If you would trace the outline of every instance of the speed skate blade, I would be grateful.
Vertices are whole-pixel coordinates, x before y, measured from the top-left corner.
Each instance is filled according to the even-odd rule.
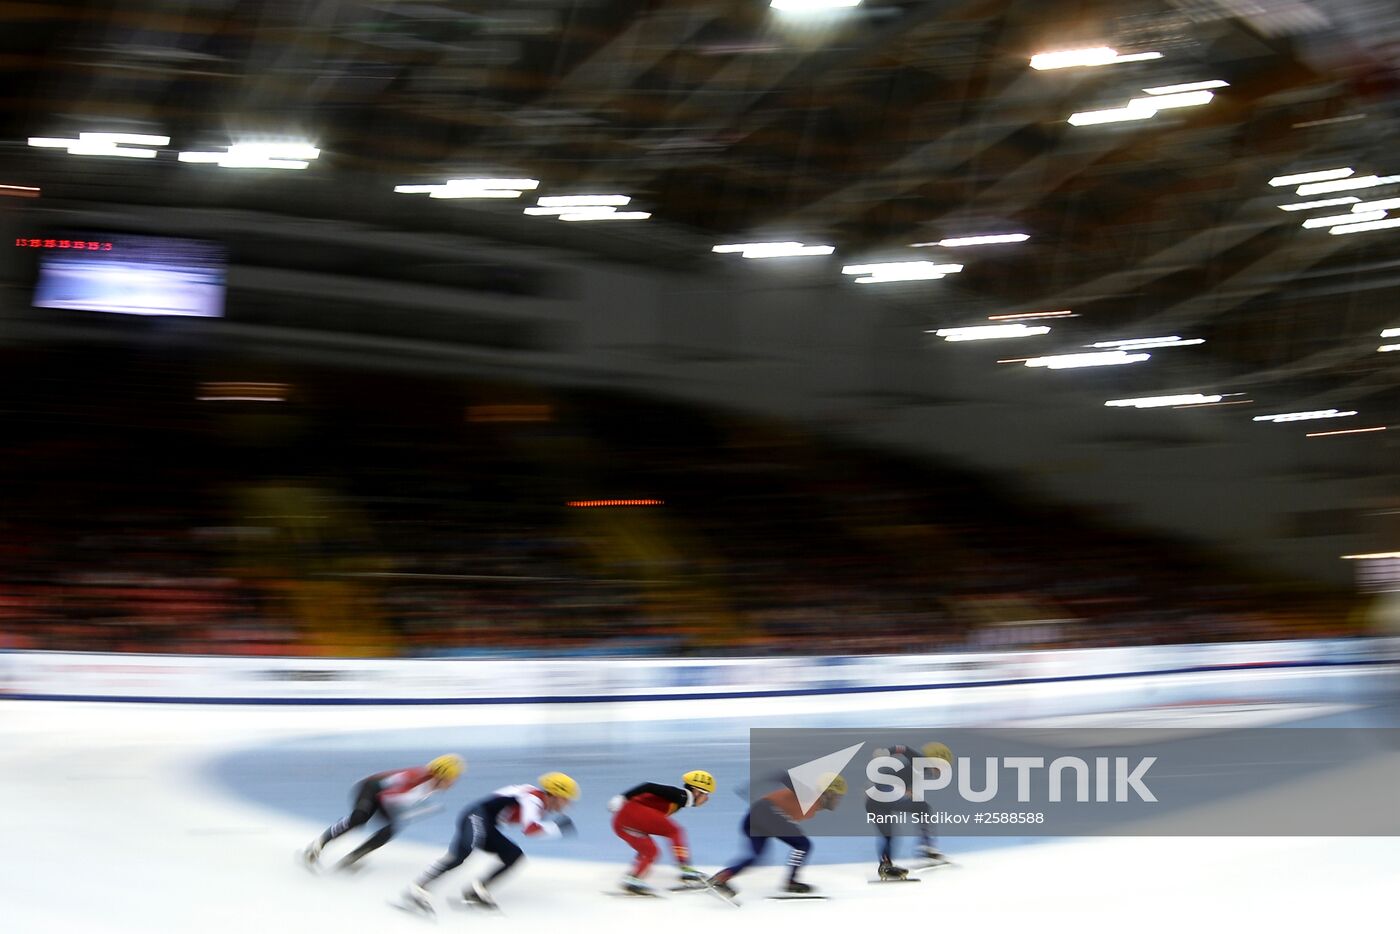
[[[388,900],[388,904],[404,912],[428,921],[436,921],[436,912],[430,907],[426,908],[414,902],[401,898]]]
[[[958,864],[948,860],[941,860],[939,861],[934,861],[912,867],[910,869],[911,874],[919,874],[942,868],[955,868]]]
[[[894,878],[876,879],[868,880],[872,884],[901,883],[914,883],[921,882],[921,879],[905,876],[907,877]]]
[[[827,900],[828,897],[824,895],[810,894],[784,893],[767,896],[770,900]]]
[[[454,909],[465,910],[502,915],[504,915],[498,905],[487,904],[478,900],[459,897],[448,897],[447,904]]]

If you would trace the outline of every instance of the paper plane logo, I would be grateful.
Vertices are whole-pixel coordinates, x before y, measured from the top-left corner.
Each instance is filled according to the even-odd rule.
[[[803,812],[809,811],[829,786],[833,778],[839,776],[842,770],[863,746],[862,742],[809,761],[788,770],[788,775],[791,780],[799,805]]]

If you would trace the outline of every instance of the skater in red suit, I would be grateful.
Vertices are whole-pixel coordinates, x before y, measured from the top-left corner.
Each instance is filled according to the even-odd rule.
[[[703,770],[693,770],[683,775],[683,787],[644,783],[612,799],[608,807],[614,812],[613,831],[625,842],[635,850],[637,855],[630,873],[622,881],[622,889],[629,894],[642,896],[655,894],[643,880],[658,855],[658,847],[652,836],[669,838],[684,884],[703,885],[703,875],[689,865],[690,857],[683,829],[670,816],[683,807],[703,805],[717,786],[713,775]]]

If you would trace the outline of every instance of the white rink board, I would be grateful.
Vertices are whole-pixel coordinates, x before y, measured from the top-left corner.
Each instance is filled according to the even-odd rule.
[[[769,657],[754,658],[404,659],[285,658],[34,652],[0,652],[0,695],[26,699],[82,699],[270,703],[582,703],[737,697],[754,698],[850,693],[898,693],[911,690],[1123,678],[1166,672],[1208,672],[1213,669],[1323,667],[1375,660],[1393,652],[1383,641],[1354,639],[1199,644],[1047,651],[924,655]]]

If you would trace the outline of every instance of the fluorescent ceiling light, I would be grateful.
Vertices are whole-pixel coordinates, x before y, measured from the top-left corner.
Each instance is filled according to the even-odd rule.
[[[836,9],[851,8],[860,5],[861,0],[771,0],[770,8],[784,12],[797,13],[818,12]]]
[[[1204,339],[1194,339],[1184,340],[1178,336],[1127,339],[1099,342],[1089,345],[1094,348],[1117,348],[1125,350],[1136,350],[1163,347],[1174,347],[1203,344]]]
[[[826,245],[805,245],[797,241],[780,241],[728,244],[721,244],[713,247],[711,252],[722,253],[738,253],[744,258],[754,259],[817,255],[829,255],[835,252],[834,246]]]
[[[1133,407],[1138,409],[1216,403],[1224,398],[1220,395],[1205,395],[1197,393],[1111,400],[1103,404],[1108,407]]]
[[[1228,82],[1217,79],[1204,81],[1143,89],[1145,93],[1152,95],[1166,95],[1224,87],[1229,87]]]
[[[1341,224],[1354,224],[1380,220],[1386,216],[1386,210],[1311,218],[1300,225],[1305,228],[1331,227]]]
[[[1313,201],[1292,203],[1279,206],[1282,211],[1295,211],[1357,203],[1361,200],[1354,196],[1345,196],[1343,197]]]
[[[617,212],[578,212],[559,215],[559,220],[566,222],[594,221],[603,220],[644,220],[652,217],[649,212],[634,211],[626,212]]]
[[[1024,364],[1029,367],[1045,367],[1051,369],[1061,369],[1132,364],[1150,359],[1150,355],[1145,353],[1130,354],[1121,350],[1093,353],[1053,355],[1027,359]]]
[[[1028,326],[1021,324],[978,326],[939,329],[932,332],[937,336],[943,337],[945,341],[954,342],[1026,337],[1047,334],[1052,329],[1047,326]]]
[[[1126,62],[1150,60],[1160,58],[1162,53],[1149,52],[1126,55],[1119,55],[1114,49],[1107,47],[1094,47],[1088,48],[1040,53],[1031,56],[1030,67],[1036,70],[1047,70],[1076,67],[1095,67]]]
[[[524,193],[520,190],[512,189],[472,188],[461,186],[447,186],[431,192],[428,197],[435,199],[511,199],[519,197]]]
[[[1353,175],[1355,169],[1348,167],[1279,176],[1269,179],[1269,186],[1280,187],[1298,185],[1315,182],[1320,182],[1345,178]]]
[[[1149,52],[1137,53],[1126,55],[1118,55],[1110,64],[1124,63],[1142,61],[1154,60],[1162,58],[1162,53],[1151,51]]]
[[[153,158],[158,154],[156,150],[145,148],[124,148],[120,143],[140,141],[144,145],[165,145],[169,143],[169,137],[134,134],[81,133],[77,139],[33,137],[28,139],[28,145],[37,148],[62,148],[72,155],[109,156],[132,158]]]
[[[523,209],[524,214],[532,216],[555,216],[565,214],[592,213],[614,213],[616,209],[610,206],[577,206],[543,207],[535,206]]]
[[[1300,196],[1366,188],[1400,182],[1400,176],[1379,177],[1374,175],[1349,178],[1332,181],[1326,181],[1300,185],[1295,192]]]
[[[1149,119],[1155,115],[1155,111],[1142,108],[1125,107],[1110,109],[1072,113],[1067,122],[1074,126],[1094,125],[1107,123]]]
[[[177,158],[182,162],[201,164],[215,164],[222,168],[285,169],[299,170],[308,168],[310,161],[318,158],[321,151],[309,142],[294,140],[244,142],[232,144],[222,151],[182,151]]]
[[[957,247],[986,244],[1018,242],[1029,240],[1029,235],[1022,233],[1007,234],[987,235],[945,239],[935,242],[927,242],[910,244],[911,247],[929,247],[933,246],[952,247]]]
[[[445,184],[450,187],[463,187],[475,189],[509,189],[532,190],[536,189],[540,183],[537,179],[523,178],[499,178],[480,177],[476,178],[462,178],[448,179]]]
[[[1356,202],[1351,210],[1357,213],[1373,211],[1385,211],[1397,208],[1400,208],[1400,198],[1383,199],[1369,202],[1361,202],[1357,199],[1351,199]]]
[[[522,178],[457,178],[438,184],[408,184],[394,186],[396,193],[426,194],[435,199],[513,199],[521,196],[525,190],[530,190],[538,186],[538,180]]]
[[[1389,345],[1382,345],[1378,348],[1378,352],[1393,352],[1400,351],[1400,344],[1391,344]]]
[[[1396,337],[1400,337],[1400,328],[1389,328],[1383,330],[1379,335],[1384,338]]]
[[[1307,433],[1305,437],[1320,437],[1361,433],[1366,433],[1386,430],[1386,426],[1372,427]]]
[[[1328,232],[1333,235],[1339,235],[1400,227],[1400,217],[1382,220],[1375,220],[1361,223],[1341,224],[1332,227]]]
[[[864,284],[939,279],[950,273],[960,272],[963,266],[954,264],[939,265],[928,261],[912,261],[849,265],[842,268],[842,274],[861,276],[854,281]]]
[[[870,274],[880,275],[892,272],[926,270],[943,274],[960,272],[964,266],[956,264],[935,264],[928,261],[910,261],[906,262],[892,262],[859,264],[843,266],[842,273],[847,275]]]
[[[1055,311],[1048,311],[1021,313],[1013,313],[988,316],[988,320],[1019,320],[1060,317],[1077,317],[1071,310],[1057,310]]]
[[[1400,551],[1393,551],[1391,552],[1383,552],[1345,555],[1339,556],[1344,560],[1356,560],[1387,559],[1400,558]]]
[[[228,147],[228,152],[233,155],[290,160],[316,160],[322,152],[309,142],[289,140],[282,141],[244,142],[236,143]]]
[[[630,197],[625,195],[571,195],[569,196],[558,196],[540,197],[537,202],[539,206],[544,207],[605,206],[624,206],[630,203]]]
[[[1153,111],[1183,107],[1204,105],[1210,102],[1214,96],[1213,92],[1201,90],[1174,94],[1131,99],[1127,106],[1131,108],[1138,108]]]
[[[1281,423],[1305,420],[1353,416],[1359,413],[1355,411],[1342,411],[1335,409],[1329,409],[1258,416],[1254,417],[1252,421]]]
[[[72,155],[111,156],[133,158],[154,158],[158,153],[153,149],[131,148],[124,148],[114,144],[78,141],[67,147],[67,152]]]
[[[111,145],[126,144],[142,146],[164,146],[169,144],[171,138],[164,136],[136,134],[93,132],[79,133],[80,141]]]

